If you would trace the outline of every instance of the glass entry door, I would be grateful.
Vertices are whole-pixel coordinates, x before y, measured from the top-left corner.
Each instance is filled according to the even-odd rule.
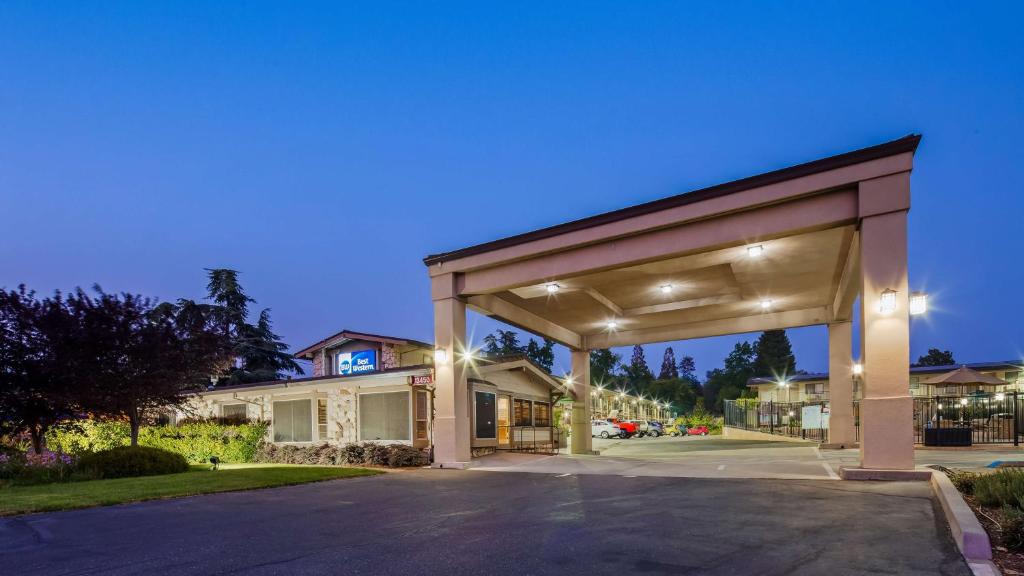
[[[510,437],[511,407],[511,397],[506,395],[499,395],[497,406],[497,424],[498,428],[497,433],[498,444],[502,446],[508,446]]]

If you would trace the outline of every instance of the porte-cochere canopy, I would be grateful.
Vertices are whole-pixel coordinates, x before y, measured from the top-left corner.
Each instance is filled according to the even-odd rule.
[[[458,360],[465,344],[465,307],[563,343],[573,351],[573,375],[576,398],[588,398],[590,349],[823,324],[830,326],[830,373],[843,382],[834,382],[830,437],[852,444],[852,408],[843,405],[843,388],[853,389],[850,322],[855,298],[861,296],[864,399],[862,403],[862,459],[864,467],[898,469],[912,467],[911,406],[907,381],[908,353],[906,218],[910,205],[910,173],[920,137],[913,135],[879,145],[527,233],[426,257],[435,309],[435,336],[442,360],[437,366],[438,408],[435,444],[438,462],[454,464],[469,461],[468,444],[459,439],[468,433],[465,375]],[[574,409],[573,451],[590,452],[588,404],[580,401]],[[883,291],[897,305],[878,308]]]

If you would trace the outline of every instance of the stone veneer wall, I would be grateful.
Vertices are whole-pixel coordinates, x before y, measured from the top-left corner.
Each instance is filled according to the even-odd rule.
[[[313,377],[323,376],[324,374],[323,357],[319,354],[315,354],[313,360]]]
[[[381,365],[382,369],[387,369],[400,367],[395,347],[392,344],[384,343],[382,344],[381,361]]]
[[[328,391],[328,421],[330,425],[328,429],[328,442],[342,444],[357,442],[358,432],[356,428],[357,416],[356,395],[352,389],[343,389]]]

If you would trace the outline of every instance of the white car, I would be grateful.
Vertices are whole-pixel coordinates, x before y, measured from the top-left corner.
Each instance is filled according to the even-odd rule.
[[[613,423],[603,420],[595,420],[591,422],[592,437],[599,437],[604,438],[617,437],[621,435],[620,429]]]
[[[637,429],[637,436],[642,437],[648,435],[650,428],[646,420],[627,420],[636,425]]]

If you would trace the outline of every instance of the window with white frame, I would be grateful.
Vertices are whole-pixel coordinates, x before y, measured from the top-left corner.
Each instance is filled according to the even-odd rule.
[[[805,395],[820,395],[824,393],[824,383],[820,382],[815,383],[805,383]]]
[[[275,442],[312,442],[312,402],[308,399],[289,401],[279,401],[273,402],[273,436]]]
[[[410,392],[406,391],[396,392],[359,394],[359,419],[360,439],[365,440],[411,440],[410,421]]]
[[[221,417],[228,419],[243,419],[247,418],[247,405],[243,403],[241,404],[225,404],[221,406]]]

